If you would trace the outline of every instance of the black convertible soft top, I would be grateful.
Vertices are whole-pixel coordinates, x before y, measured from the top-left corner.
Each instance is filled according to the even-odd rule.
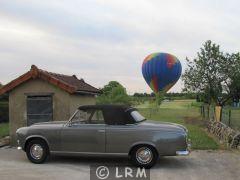
[[[106,124],[112,125],[115,124],[132,124],[136,122],[130,114],[132,111],[136,110],[136,109],[130,106],[124,105],[84,105],[77,108],[80,110],[102,110]]]

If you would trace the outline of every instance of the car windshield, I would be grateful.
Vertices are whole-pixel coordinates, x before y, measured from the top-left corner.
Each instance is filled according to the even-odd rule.
[[[141,122],[147,119],[141,115],[138,111],[135,110],[131,112],[131,115],[136,122]]]

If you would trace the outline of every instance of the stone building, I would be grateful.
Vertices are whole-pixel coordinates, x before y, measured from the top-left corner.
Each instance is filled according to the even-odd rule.
[[[79,79],[74,75],[71,76],[67,75],[58,74],[39,69],[34,65],[32,65],[31,70],[27,72],[16,79],[7,84],[0,89],[0,96],[7,93],[9,96],[9,124],[11,143],[14,144],[16,143],[15,133],[17,129],[24,126],[28,126],[35,123],[40,122],[53,121],[68,120],[77,108],[81,105],[88,105],[96,103],[96,97],[100,92],[98,89],[86,83],[83,79]]]

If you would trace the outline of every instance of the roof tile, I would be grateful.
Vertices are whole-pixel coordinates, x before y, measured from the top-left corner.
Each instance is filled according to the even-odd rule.
[[[100,90],[92,86],[87,83],[82,79],[78,79],[75,74],[71,76],[67,75],[59,74],[51,72],[46,71],[38,68],[34,65],[31,65],[31,70],[4,86],[0,89],[0,95],[12,90],[14,88],[26,81],[30,79],[40,78],[54,85],[55,85],[71,94],[76,93],[94,93],[99,94]]]

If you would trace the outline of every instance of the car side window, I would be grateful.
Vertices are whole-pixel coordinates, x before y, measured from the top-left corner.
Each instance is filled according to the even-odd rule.
[[[78,110],[74,117],[73,118],[71,122],[71,124],[88,124],[89,122],[90,116],[91,118],[92,113],[91,111],[83,110]]]
[[[110,111],[106,111],[105,114],[106,120],[106,124],[111,125],[124,125],[130,123],[128,124],[132,124],[127,121],[129,121],[127,115],[126,117],[126,112],[121,110],[112,110]]]
[[[104,118],[102,110],[95,110],[92,115],[92,117],[90,117],[89,123],[92,124],[105,124]]]

